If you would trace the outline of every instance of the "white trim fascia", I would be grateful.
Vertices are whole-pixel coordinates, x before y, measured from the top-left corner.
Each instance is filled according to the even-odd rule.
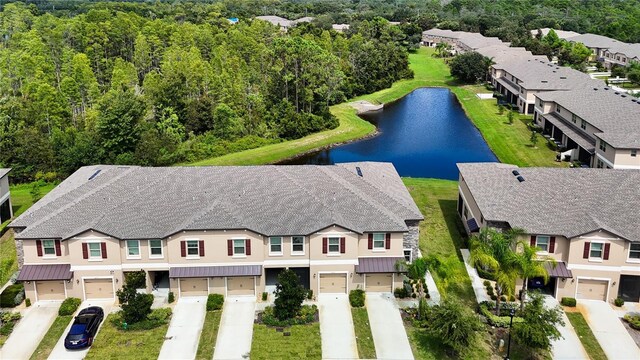
[[[358,265],[359,263],[357,259],[342,259],[338,260],[310,260],[310,265]]]
[[[615,165],[610,161],[601,155],[597,152],[595,154],[597,158],[601,160],[606,164],[613,168],[615,168]]]
[[[636,266],[617,266],[595,265],[575,264],[571,264],[566,267],[570,270],[588,270],[593,271],[616,272],[635,272],[640,273],[640,267]]]
[[[170,269],[171,268],[180,267],[198,267],[209,266],[213,267],[222,266],[231,266],[254,265],[263,265],[264,262],[220,262],[216,263],[201,263],[193,264],[177,263],[173,263],[169,264]]]
[[[620,165],[614,165],[613,168],[616,169],[640,169],[640,165],[624,165],[618,164]]]
[[[122,270],[122,264],[118,265],[71,265],[71,267],[70,271],[93,271],[91,270],[98,271],[113,271]]]
[[[284,260],[265,260],[262,264],[265,266],[279,266],[298,265],[310,265],[310,260],[308,259],[292,259],[288,260],[282,259]]]
[[[321,235],[325,235],[326,237],[330,237],[335,236],[340,237],[341,235],[350,234],[354,234],[354,232],[350,231],[340,232],[333,230],[332,231],[322,232],[316,232],[315,234]]]
[[[140,269],[147,270],[156,270],[161,271],[163,270],[158,270],[158,268],[167,269],[169,268],[169,263],[126,263],[121,265],[121,269],[124,270]]]
[[[359,257],[357,258],[383,258],[387,257],[392,258],[404,258],[404,253],[400,255],[388,255],[390,254],[380,256],[374,255],[357,256]],[[403,252],[405,250],[412,250],[409,248],[403,248]]]
[[[10,193],[8,192],[6,193],[0,197],[0,203],[2,203],[8,199],[10,195]]]
[[[88,236],[76,236],[72,237],[72,239],[77,240],[81,240],[87,242],[95,241],[96,242],[103,242],[100,240],[105,240],[114,239],[114,238],[107,236],[106,236],[86,235]]]

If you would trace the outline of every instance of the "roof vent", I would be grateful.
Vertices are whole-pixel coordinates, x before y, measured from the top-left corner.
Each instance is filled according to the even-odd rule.
[[[517,176],[517,180],[520,182],[524,182],[525,180],[523,176]]]
[[[560,79],[567,79],[567,77],[565,76],[561,76]]]
[[[541,80],[541,83],[548,83],[548,81],[546,80]]]
[[[520,175],[518,171],[517,170],[513,170],[512,173],[514,176],[519,176]]]
[[[597,91],[599,89],[597,88],[593,88],[594,91]]]
[[[356,171],[358,176],[363,177],[363,175],[360,167],[356,167]]]
[[[615,94],[618,95],[621,93],[617,91],[616,90]]]
[[[88,179],[90,181],[94,179],[101,171],[101,169],[99,169],[93,173]]]
[[[609,88],[608,87],[604,87],[604,90],[609,90]]]
[[[621,97],[625,98],[628,96],[625,94],[621,94]]]

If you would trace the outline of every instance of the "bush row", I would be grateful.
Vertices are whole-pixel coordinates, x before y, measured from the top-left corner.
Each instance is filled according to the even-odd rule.
[[[575,307],[576,305],[576,299],[571,297],[563,297],[561,300],[561,304],[564,306],[571,307]]]
[[[624,320],[628,322],[630,326],[631,327],[636,330],[640,330],[640,314],[634,313],[636,314],[627,314],[624,316]]]
[[[12,308],[22,303],[24,299],[25,295],[24,291],[24,287],[22,283],[19,283],[8,286],[0,295],[0,308]]]
[[[486,301],[479,304],[479,313],[485,317],[490,325],[497,327],[505,328],[509,327],[511,319],[509,315],[512,308],[514,309],[518,307],[518,304],[514,303],[506,303],[501,307],[500,316],[498,316],[493,313],[493,309],[495,308],[495,303],[490,301]],[[513,323],[524,322],[523,318],[514,315],[513,319]]]
[[[69,297],[71,298],[66,298],[62,303],[58,311],[58,315],[61,316],[66,316],[74,314],[77,309],[81,303],[81,299],[77,298]]]
[[[356,290],[351,290],[349,294],[349,299],[351,306],[356,308],[363,307],[365,303],[365,292],[361,289],[354,289]]]
[[[316,321],[317,314],[318,310],[316,305],[303,305],[300,310],[299,314],[293,318],[285,320],[280,320],[276,318],[274,314],[274,310],[273,306],[270,306],[265,309],[262,314],[262,321],[265,325],[277,327],[282,327],[294,325],[307,324]]]
[[[126,331],[133,331],[148,330],[156,328],[165,324],[168,322],[172,314],[171,308],[159,308],[157,309],[153,309],[147,318],[132,324],[127,325],[126,330],[123,326],[124,321],[123,316],[123,312],[121,311],[112,316],[110,321],[113,326],[119,329]]]
[[[220,294],[209,294],[207,299],[206,310],[209,311],[213,311],[222,309],[224,302],[224,296]]]

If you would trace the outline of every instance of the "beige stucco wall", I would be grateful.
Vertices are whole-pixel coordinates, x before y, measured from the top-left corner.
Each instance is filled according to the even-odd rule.
[[[631,149],[615,149],[614,162],[614,166],[630,166],[635,167],[640,169],[640,150],[636,149],[636,156],[631,156]]]
[[[463,215],[464,220],[463,222],[466,229],[466,220],[471,218],[475,218],[477,223],[481,227],[485,227],[485,222],[481,212],[466,183],[460,174],[459,181],[459,193],[462,194],[463,201],[465,202],[465,205],[470,213],[468,217],[464,218],[464,210]]]
[[[359,238],[358,234],[346,229],[337,226],[333,226],[322,230],[314,234],[310,235],[310,260],[343,260],[347,259],[356,260],[358,256],[359,242]],[[345,237],[345,254],[333,254],[329,253],[325,254],[322,253],[322,237]]]
[[[3,176],[5,177],[0,178],[0,198],[2,198],[5,194],[9,192],[9,189],[8,176]]]
[[[616,236],[604,231],[598,231],[575,238],[571,239],[571,246],[569,254],[568,262],[572,265],[576,264],[587,265],[614,266],[621,266],[625,264],[628,256],[628,240],[621,239]],[[583,259],[583,255],[584,245],[586,241],[593,242],[601,242],[605,244],[610,244],[610,248],[609,259],[600,261],[593,259]]]
[[[249,231],[238,230],[236,231],[202,231],[196,232],[192,231],[179,233],[167,239],[168,257],[169,264],[187,264],[192,265],[201,264],[224,263],[253,263],[263,261],[265,257],[266,246],[266,242],[264,237]],[[205,254],[203,257],[181,257],[181,251],[180,242],[189,240],[204,240]],[[250,239],[251,243],[251,255],[233,256],[228,256],[227,247],[227,239]]]
[[[359,242],[358,257],[388,256],[403,257],[403,233],[391,233],[391,249],[384,249],[368,250],[368,232],[359,237],[358,244]]]

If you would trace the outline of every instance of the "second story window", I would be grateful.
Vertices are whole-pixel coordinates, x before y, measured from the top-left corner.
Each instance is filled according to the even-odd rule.
[[[549,248],[549,240],[550,240],[549,236],[537,236],[536,239],[536,247],[538,247],[541,251],[548,252]]]
[[[591,243],[589,255],[590,258],[598,259],[602,259],[603,257],[603,243]]]
[[[55,240],[43,240],[42,242],[42,246],[43,252],[45,256],[56,256],[55,244]]]
[[[557,113],[561,113],[561,107],[558,105],[556,105],[556,111]]]
[[[236,239],[234,240],[233,241],[233,255],[246,255],[246,251],[245,240],[243,239]]]
[[[88,243],[89,253],[89,257],[92,258],[102,258],[101,245],[101,243]]]
[[[187,241],[186,242],[187,252],[187,256],[199,256],[199,244],[198,240],[189,240]]]
[[[586,130],[587,126],[587,122],[585,120],[581,120],[581,128],[584,130]]]
[[[302,236],[292,236],[292,254],[304,254],[304,237]]]
[[[599,147],[600,150],[604,152],[606,152],[607,145],[605,141],[600,140]]]
[[[572,114],[572,121],[575,125],[577,122],[578,117],[574,114]]]
[[[328,252],[331,253],[340,253],[340,239],[337,237],[330,237],[332,238],[328,238]]]
[[[385,249],[385,234],[383,233],[374,233],[373,236],[373,248],[374,250],[378,250]]]
[[[630,244],[629,253],[629,259],[640,260],[640,243],[632,243]]]
[[[282,255],[283,252],[282,247],[282,237],[270,237],[269,240],[269,254],[272,255]]]
[[[138,240],[128,240],[126,241],[127,249],[127,258],[140,258],[140,245]]]
[[[163,257],[163,253],[162,240],[149,240],[149,244],[150,258],[161,258]]]

